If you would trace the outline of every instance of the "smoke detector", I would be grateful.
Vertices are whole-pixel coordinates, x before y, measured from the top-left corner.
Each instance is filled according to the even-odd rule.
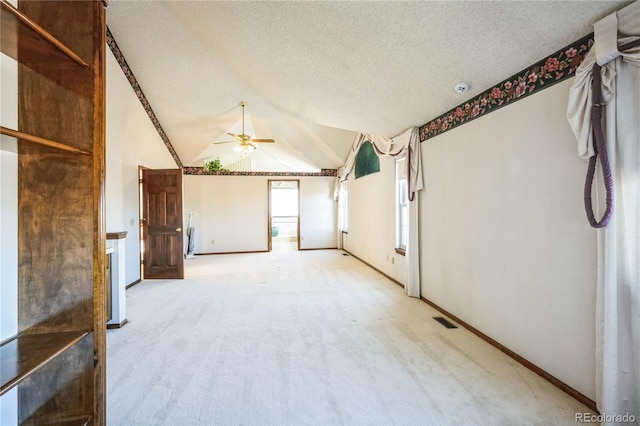
[[[460,82],[456,84],[454,88],[457,93],[461,94],[466,93],[469,89],[469,84],[465,82]]]

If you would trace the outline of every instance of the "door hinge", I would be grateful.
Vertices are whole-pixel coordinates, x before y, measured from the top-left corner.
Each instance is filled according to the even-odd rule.
[[[144,265],[144,259],[141,259],[140,262],[141,265]]]
[[[139,183],[141,184],[145,182],[144,181],[143,179],[139,179]]]

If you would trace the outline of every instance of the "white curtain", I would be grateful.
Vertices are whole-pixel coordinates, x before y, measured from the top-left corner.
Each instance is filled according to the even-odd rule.
[[[590,112],[592,71],[596,62],[601,66],[603,100],[605,104],[603,127],[609,159],[614,179],[614,213],[606,228],[597,230],[597,259],[596,352],[596,403],[606,425],[625,424],[633,415],[636,426],[640,420],[640,45],[621,52],[618,47],[640,39],[640,2],[636,2],[594,24],[595,44],[577,71],[574,84],[571,88],[567,116],[578,141],[579,154],[586,159],[594,154]],[[602,191],[596,191],[594,203],[602,208],[604,203]]]
[[[343,196],[346,183],[345,181],[340,182],[338,178],[337,183],[337,193],[334,193],[334,200],[337,201],[338,218],[337,223],[337,245],[338,249],[343,249],[343,231],[345,227],[345,223],[343,221],[343,209],[347,206],[343,206],[345,201]]]
[[[338,169],[334,190],[334,200],[339,201],[338,209],[341,205],[339,197],[340,183],[346,180],[354,168],[356,157],[361,145],[366,141],[371,141],[378,155],[397,157],[407,156],[407,176],[410,191],[415,195],[409,194],[414,201],[410,201],[409,210],[408,238],[406,254],[407,263],[407,283],[404,291],[411,297],[420,297],[419,249],[418,230],[419,214],[418,207],[419,193],[424,187],[423,182],[419,134],[418,128],[414,127],[391,139],[378,137],[374,135],[361,133],[356,136],[344,166]]]
[[[408,237],[406,254],[407,258],[407,283],[405,286],[405,290],[408,296],[420,298],[421,294],[420,278],[419,233],[419,197],[420,191],[424,189],[420,145],[418,130],[415,128],[411,133],[408,145],[408,161],[409,197],[409,212]]]

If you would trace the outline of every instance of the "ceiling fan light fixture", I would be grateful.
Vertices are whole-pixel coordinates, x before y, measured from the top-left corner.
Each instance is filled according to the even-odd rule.
[[[237,145],[233,147],[233,150],[238,153],[246,153],[251,152],[257,149],[257,147],[251,144],[247,143],[248,144]]]
[[[245,133],[245,110],[246,102],[240,102],[240,106],[242,109],[242,132],[240,135],[229,132],[226,134],[236,139],[231,141],[226,141],[214,142],[214,144],[224,144],[236,142],[238,144],[233,147],[234,151],[242,154],[252,152],[258,148],[252,143],[275,143],[275,139],[259,139],[253,138],[249,135]]]

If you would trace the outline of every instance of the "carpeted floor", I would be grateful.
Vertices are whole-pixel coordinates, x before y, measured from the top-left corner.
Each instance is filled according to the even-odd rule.
[[[575,413],[590,410],[464,329],[447,329],[431,318],[440,314],[421,301],[404,296],[403,289],[354,258],[334,250],[202,256],[186,261],[186,280],[145,281],[127,290],[128,325],[121,329],[107,331],[108,425],[441,425],[573,425]]]

